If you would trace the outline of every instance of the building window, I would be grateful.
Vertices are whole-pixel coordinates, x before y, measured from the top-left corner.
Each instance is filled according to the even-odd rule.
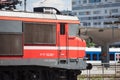
[[[73,15],[77,15],[77,12],[73,12]]]
[[[93,18],[89,17],[88,16],[88,20],[91,20]]]
[[[100,14],[102,12],[98,11],[93,11],[93,14]]]
[[[87,0],[83,0],[83,3],[87,3]]]
[[[87,23],[85,22],[83,22],[83,26],[87,26]]]
[[[84,12],[79,12],[79,15],[90,15],[90,12],[88,11]]]
[[[107,10],[105,10],[105,13],[107,13]]]
[[[118,9],[111,9],[110,12],[113,13],[118,13]]]
[[[99,18],[96,16],[92,18],[94,19],[94,20]]]
[[[85,13],[88,15],[90,15],[90,12],[88,11]]]
[[[92,24],[97,25],[97,23],[95,22]]]
[[[89,0],[89,3],[94,3],[94,0]]]
[[[76,2],[72,2],[72,5],[76,5]]]
[[[98,19],[103,19],[105,17],[101,16],[97,16],[100,18]]]
[[[86,15],[86,13],[84,12],[79,12],[79,15]]]
[[[101,25],[101,22],[95,22],[92,24],[97,25]]]
[[[101,2],[101,0],[89,0],[89,3],[94,3]]]
[[[91,26],[91,23],[89,22],[83,22],[83,26]]]
[[[79,17],[80,20],[95,20],[104,19],[104,16],[95,16],[91,17]]]
[[[120,2],[120,0],[116,0],[116,2]]]
[[[107,0],[104,1],[107,2]]]
[[[79,4],[81,4],[81,0],[79,0]]]

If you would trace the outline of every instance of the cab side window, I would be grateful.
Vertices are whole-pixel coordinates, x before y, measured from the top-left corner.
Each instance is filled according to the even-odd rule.
[[[65,23],[61,23],[60,26],[60,35],[65,35]]]

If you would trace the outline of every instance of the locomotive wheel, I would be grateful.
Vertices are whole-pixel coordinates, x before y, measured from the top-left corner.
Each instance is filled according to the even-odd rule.
[[[28,71],[30,70],[24,72],[24,80],[41,80],[41,76],[39,72],[37,71],[30,71],[32,70]]]
[[[68,80],[77,80],[77,78],[75,77],[77,77],[75,73],[73,71],[69,71],[68,74]]]
[[[67,77],[68,75],[68,80],[77,80],[77,76],[81,74],[81,71],[77,70],[73,71],[75,70],[72,70],[67,72],[68,73]]]
[[[9,80],[9,75],[4,72],[0,72],[0,80]]]
[[[0,80],[15,80],[15,78],[13,72],[7,71],[1,71],[0,74]]]

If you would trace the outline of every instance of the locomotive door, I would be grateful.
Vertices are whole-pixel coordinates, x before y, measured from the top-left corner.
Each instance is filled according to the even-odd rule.
[[[68,47],[68,32],[67,34],[68,30],[67,26],[68,28],[67,24],[63,23],[61,23],[60,25],[59,38],[59,42],[58,40],[59,44],[59,58],[60,62],[65,63],[67,62],[68,56],[68,52],[67,47],[68,49],[67,45]]]

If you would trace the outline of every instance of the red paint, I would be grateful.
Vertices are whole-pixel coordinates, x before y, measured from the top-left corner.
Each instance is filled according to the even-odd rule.
[[[80,22],[77,20],[64,20],[46,19],[30,18],[24,18],[14,17],[4,16],[0,16],[0,20],[17,20],[25,22],[40,22],[45,23],[43,22],[48,23],[56,23],[56,44],[24,44],[24,38],[23,41],[23,46],[48,46],[61,47],[63,46],[67,48],[65,49],[61,49],[61,48],[54,50],[49,50],[51,49],[45,50],[41,50],[27,49],[23,50],[23,56],[1,56],[0,58],[10,59],[11,58],[19,59],[20,58],[43,58],[41,59],[46,58],[50,58],[48,59],[53,58],[51,59],[56,58],[54,59],[61,58],[83,58],[85,55],[85,50],[73,50],[71,49],[70,51],[69,47],[84,47],[85,49],[86,45],[85,41],[81,39],[74,36],[73,37],[69,37],[68,34],[68,23],[73,23],[77,24]],[[65,33],[64,35],[60,35],[60,23],[65,23]],[[23,35],[24,37],[24,32]]]
[[[57,58],[58,54],[57,55],[57,50],[24,50],[24,54],[23,58]]]

